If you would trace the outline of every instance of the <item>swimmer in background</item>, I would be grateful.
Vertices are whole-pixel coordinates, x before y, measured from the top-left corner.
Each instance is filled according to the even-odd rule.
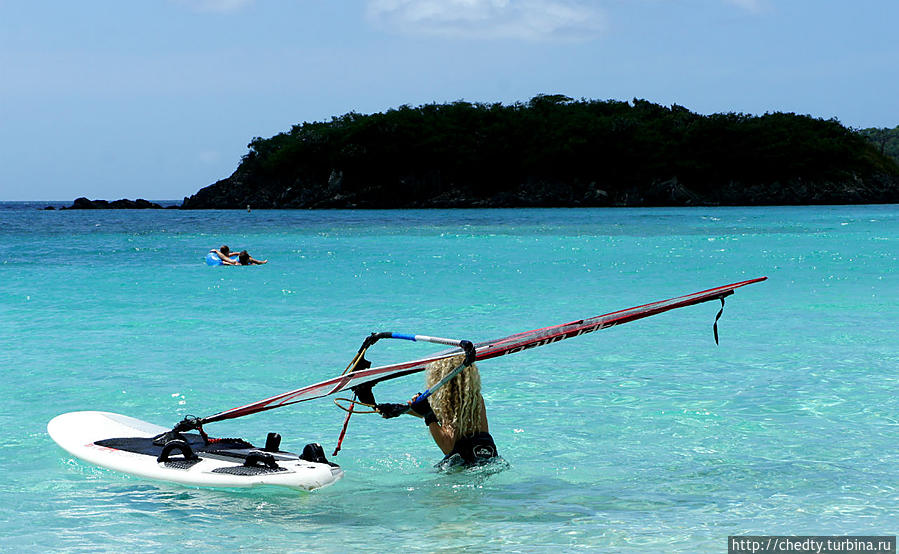
[[[216,254],[222,262],[223,265],[229,265],[233,266],[240,265],[261,265],[267,263],[267,260],[258,260],[249,255],[245,249],[238,254],[233,253],[227,245],[222,245],[219,250],[213,249],[209,252]],[[236,259],[232,257],[236,255]]]
[[[230,257],[236,255],[232,253],[227,245],[223,245],[218,249],[211,249],[209,253],[213,253],[217,255],[221,261],[223,265],[239,265],[238,260],[233,259]]]
[[[238,265],[259,265],[266,264],[268,260],[257,260],[251,257],[245,249],[239,253],[238,258]]]

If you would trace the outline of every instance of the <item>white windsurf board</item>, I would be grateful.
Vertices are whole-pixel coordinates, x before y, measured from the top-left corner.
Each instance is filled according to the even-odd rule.
[[[153,445],[150,439],[171,429],[127,416],[108,412],[94,411],[80,411],[61,414],[50,421],[47,426],[48,433],[57,444],[72,455],[86,462],[117,471],[145,478],[201,487],[253,487],[266,485],[311,490],[331,485],[343,476],[343,472],[338,466],[327,463],[308,461],[292,453],[278,451],[264,452],[256,448],[238,448],[204,451],[198,436],[194,434],[183,435],[194,438],[188,442],[194,447],[196,460],[187,460],[182,450],[173,449],[165,461],[157,461],[163,447]],[[254,451],[253,458],[248,466],[247,459]]]

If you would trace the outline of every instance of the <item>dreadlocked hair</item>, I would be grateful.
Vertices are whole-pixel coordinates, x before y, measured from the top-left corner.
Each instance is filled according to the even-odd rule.
[[[454,377],[447,383],[432,394],[430,401],[431,406],[442,426],[452,426],[456,437],[465,437],[474,435],[479,431],[481,388],[481,381],[478,369],[475,365],[471,364]],[[426,385],[429,389],[464,362],[464,354],[448,358],[444,358],[428,364],[426,371]]]

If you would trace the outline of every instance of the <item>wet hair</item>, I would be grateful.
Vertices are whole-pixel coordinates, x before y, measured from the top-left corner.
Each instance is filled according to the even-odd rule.
[[[247,251],[245,250],[240,252],[238,256],[239,262],[242,265],[249,265],[250,257]]]
[[[480,431],[481,383],[479,372],[476,366],[472,364],[457,375],[442,387],[433,393],[430,399],[430,404],[442,426],[451,425],[457,438],[471,436]],[[426,386],[430,388],[459,365],[464,359],[464,355],[460,355],[435,361],[428,365],[426,371]]]
[[[223,245],[220,247],[220,251],[222,254],[229,255],[230,250],[228,246],[227,245]]]

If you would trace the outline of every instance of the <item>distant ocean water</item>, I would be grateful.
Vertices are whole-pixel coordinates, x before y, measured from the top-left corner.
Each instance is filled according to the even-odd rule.
[[[724,552],[728,534],[896,535],[899,509],[899,372],[899,205],[736,208],[375,211],[40,211],[47,203],[0,203],[0,369],[1,377],[0,550],[204,550],[219,551],[469,550],[665,552]],[[46,435],[46,422],[61,412],[89,409],[113,411],[169,425],[186,414],[207,415],[340,374],[368,332],[386,330],[481,340],[585,317],[763,275],[770,280],[736,291],[719,322],[720,347],[711,336],[718,303],[703,304],[480,364],[492,434],[511,468],[494,475],[444,475],[431,470],[441,456],[418,419],[355,415],[337,462],[348,472],[337,485],[311,493],[192,489],[133,478],[75,461]],[[288,450],[316,441],[332,452],[344,416],[328,398],[208,426],[211,433],[262,442],[267,431],[279,431]],[[269,260],[266,266],[227,268],[204,266],[204,253],[223,243]],[[377,344],[368,355],[377,364],[423,356],[433,350],[418,344]],[[420,375],[376,386],[379,401],[402,401],[421,389]]]

